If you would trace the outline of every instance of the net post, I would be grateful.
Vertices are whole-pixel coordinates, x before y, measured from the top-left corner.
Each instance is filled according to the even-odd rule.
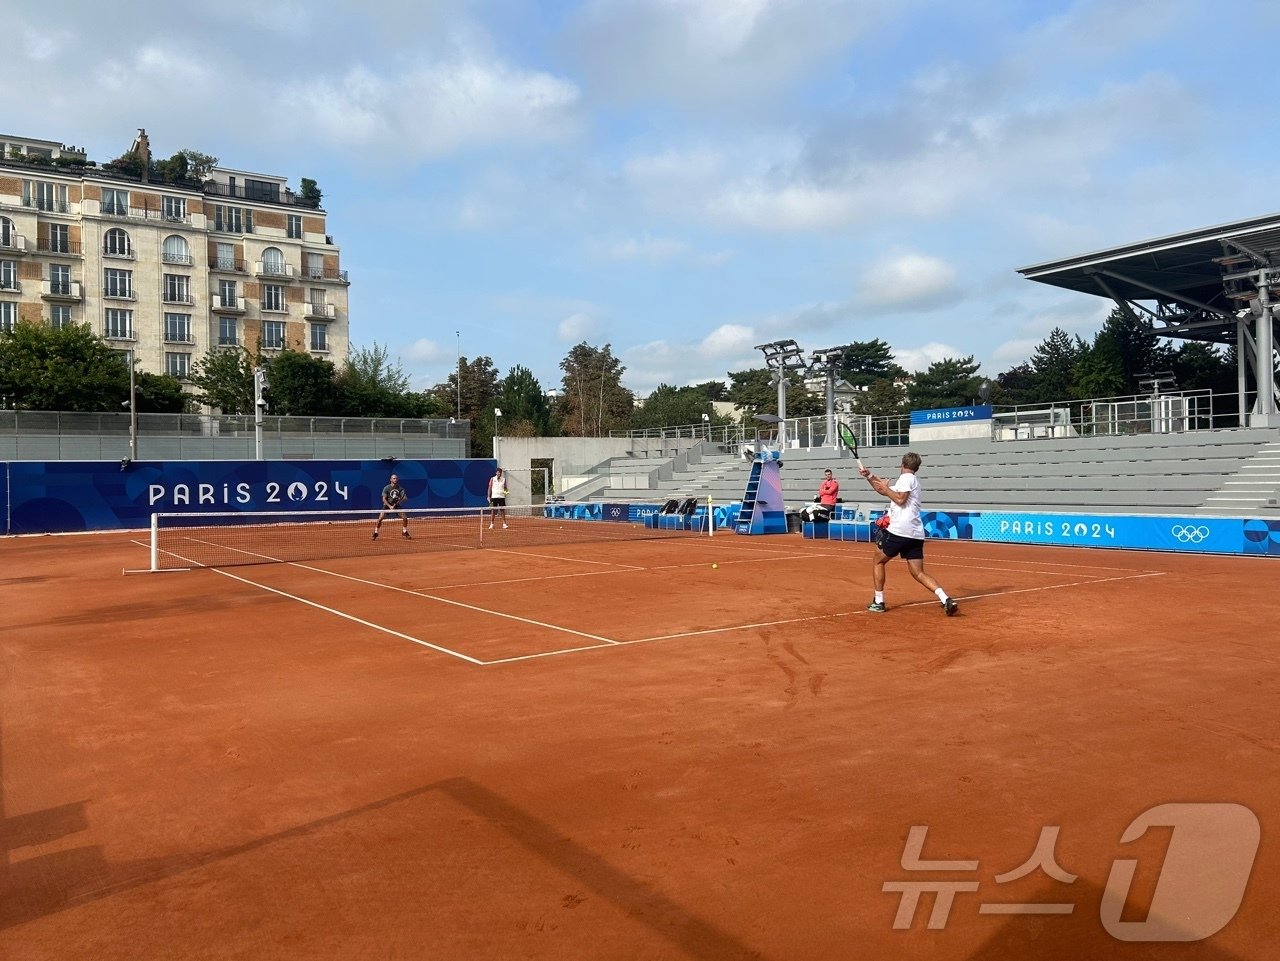
[[[151,515],[150,532],[150,570],[157,573],[159,569],[158,562],[158,513],[153,512]]]

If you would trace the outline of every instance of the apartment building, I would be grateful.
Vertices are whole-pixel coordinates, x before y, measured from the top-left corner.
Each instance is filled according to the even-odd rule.
[[[84,151],[55,142],[0,134],[0,330],[23,320],[58,326],[85,323],[120,350],[133,351],[139,369],[183,378],[211,348],[260,345],[266,354],[289,347],[343,365],[349,350],[348,277],[318,201],[295,194],[283,177],[214,166],[202,179],[160,181],[87,164]],[[148,166],[151,152],[145,131],[140,131],[131,149]]]

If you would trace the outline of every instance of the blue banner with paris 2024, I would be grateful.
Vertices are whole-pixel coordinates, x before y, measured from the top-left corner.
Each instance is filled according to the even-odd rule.
[[[997,542],[1209,553],[1280,555],[1280,522],[1259,519],[1114,515],[1090,515],[983,512],[968,515],[975,540]]]

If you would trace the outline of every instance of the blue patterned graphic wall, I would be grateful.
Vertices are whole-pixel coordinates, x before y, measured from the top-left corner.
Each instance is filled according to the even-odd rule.
[[[495,468],[494,460],[398,460],[390,461],[206,461],[136,462],[123,466],[116,462],[14,462],[4,466],[8,489],[5,533],[38,533],[147,527],[152,513],[378,509],[382,489],[394,472],[409,496],[406,506],[416,508],[480,506],[487,503],[487,483]]]

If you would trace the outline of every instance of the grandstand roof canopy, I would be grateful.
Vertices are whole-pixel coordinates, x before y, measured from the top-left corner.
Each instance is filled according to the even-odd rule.
[[[1072,290],[1106,297],[1121,302],[1157,301],[1159,318],[1168,325],[1159,331],[1167,335],[1234,343],[1236,312],[1249,305],[1249,300],[1257,297],[1256,276],[1280,261],[1280,213],[1125,245],[1017,269],[1028,279]]]

